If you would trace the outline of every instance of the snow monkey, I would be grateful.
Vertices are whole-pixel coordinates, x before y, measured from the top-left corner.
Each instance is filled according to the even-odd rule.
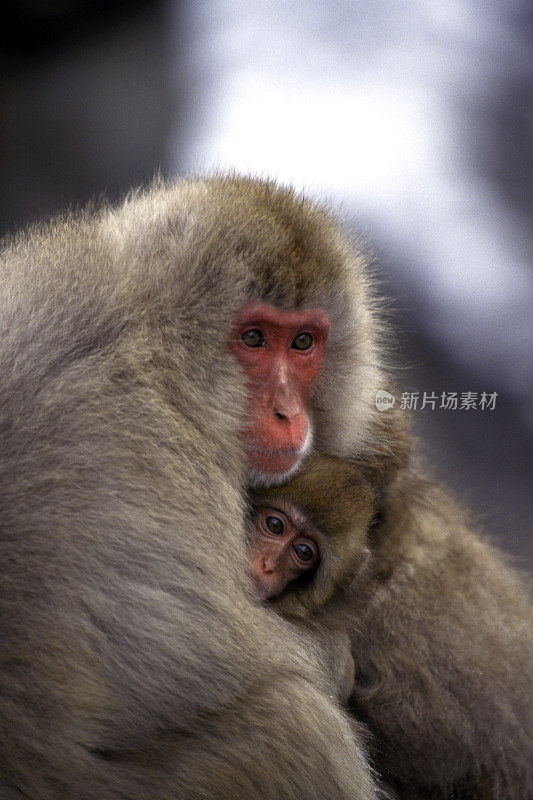
[[[320,641],[342,699],[354,717],[367,723],[371,731],[372,760],[379,773],[394,786],[400,798],[527,800],[532,797],[533,610],[522,585],[497,551],[467,528],[464,514],[441,490],[405,474],[391,488],[385,516],[376,516],[380,501],[355,464],[329,456],[314,456],[286,485],[252,491],[249,568],[255,592]],[[342,636],[348,636],[351,664],[342,649]]]
[[[507,759],[509,730],[524,759],[530,743],[513,718],[524,711],[523,682],[491,657],[491,642],[506,641],[512,663],[525,657],[526,636],[514,641],[519,592],[510,609],[495,591],[492,563],[447,497],[423,482],[410,468],[410,439],[402,410],[376,411],[376,392],[391,386],[379,344],[386,335],[368,277],[366,254],[346,237],[330,211],[275,184],[231,175],[157,183],[117,204],[34,227],[3,244],[0,271],[0,723],[0,781],[33,800],[219,800],[376,800],[378,792],[356,713],[348,715],[336,699],[332,675],[313,636],[253,596],[246,571],[245,484],[272,486],[297,473],[309,451],[354,461],[376,497],[370,564],[378,573],[360,621],[359,698],[376,697],[376,703],[361,703],[360,718],[381,734],[382,771],[406,782],[423,773],[423,786],[440,782],[442,766],[428,760],[424,744],[433,738],[453,784],[470,769],[472,749],[480,772],[485,768],[475,733],[463,747],[472,706],[493,758]],[[495,675],[487,684],[465,681],[447,708],[451,690],[432,678],[456,663],[470,675]],[[463,564],[459,539],[481,554],[474,583],[459,566],[455,583],[438,558]],[[483,610],[479,626],[461,606],[461,637],[451,646],[457,607],[466,590]],[[415,638],[426,655],[400,645],[412,636],[412,614],[423,608]],[[391,660],[386,674],[374,670],[384,652]],[[480,702],[477,692],[491,685],[491,702]],[[517,782],[527,767],[516,763]],[[503,714],[509,727],[492,724]],[[491,630],[483,622],[493,608]]]
[[[244,478],[273,484],[297,469],[307,449],[342,445],[362,454],[374,438],[370,397],[380,380],[362,256],[352,249],[327,211],[275,184],[232,177],[159,183],[116,206],[66,217],[25,231],[3,245],[0,274],[0,635],[0,793],[15,790],[34,800],[220,800],[374,800],[379,795],[358,731],[335,699],[330,677],[308,637],[251,597],[245,572]]]

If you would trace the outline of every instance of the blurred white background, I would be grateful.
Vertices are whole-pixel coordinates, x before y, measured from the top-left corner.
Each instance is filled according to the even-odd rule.
[[[531,318],[533,284],[531,268],[532,10],[526,2],[477,0],[352,2],[225,0],[120,3],[23,0],[4,34],[0,134],[1,226],[6,232],[32,219],[104,195],[113,199],[159,170],[168,176],[223,167],[272,176],[334,203],[354,233],[362,232],[375,252],[381,281],[390,298],[398,333],[399,376],[405,392],[498,392],[495,410],[447,411],[438,408],[413,413],[428,465],[469,503],[483,526],[525,565],[533,563],[532,519],[533,329]]]

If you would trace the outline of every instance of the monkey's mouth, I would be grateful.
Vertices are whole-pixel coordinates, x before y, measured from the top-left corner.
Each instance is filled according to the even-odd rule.
[[[278,596],[285,586],[285,582],[281,587],[279,584],[279,580],[272,584],[267,581],[263,581],[259,576],[250,571],[249,575],[251,582],[253,592],[256,597],[261,600],[266,600]]]
[[[278,449],[258,447],[255,446],[248,449],[247,454],[251,465],[262,472],[278,474],[287,472],[293,469],[298,463],[303,453],[304,448],[297,449],[293,447],[284,449]]]
[[[259,599],[263,600],[268,598],[270,593],[268,588],[259,578],[259,577],[252,573],[249,573],[252,585],[253,592]]]

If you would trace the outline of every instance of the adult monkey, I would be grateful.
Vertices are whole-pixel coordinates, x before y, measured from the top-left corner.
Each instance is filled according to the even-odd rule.
[[[328,660],[340,694],[356,718],[367,720],[372,732],[373,760],[379,772],[396,787],[400,797],[437,800],[529,800],[533,795],[533,614],[531,602],[519,580],[498,552],[468,529],[464,513],[442,491],[407,474],[400,477],[391,493],[385,517],[376,519],[376,494],[355,465],[331,457],[315,456],[285,485],[253,492],[255,508],[251,535],[250,570],[258,595],[269,599],[281,613],[306,629],[334,658],[344,635],[349,637],[354,662]]]
[[[0,778],[32,799],[139,799],[290,798],[371,800],[377,795],[356,734],[333,700],[327,674],[289,624],[252,601],[246,582],[241,487],[245,468],[242,429],[249,457],[264,480],[274,481],[297,466],[314,430],[315,444],[363,453],[384,445],[375,435],[370,401],[379,383],[365,283],[354,255],[326,213],[276,186],[237,178],[186,181],[130,196],[121,206],[62,220],[19,236],[4,245],[0,270],[0,556],[3,574],[0,590]],[[279,346],[265,376],[275,400],[262,396],[263,411],[258,416],[253,392],[260,386],[260,373],[249,367],[250,393],[246,402],[240,348],[268,315]],[[321,339],[322,366],[305,346],[300,357],[316,361],[301,370],[285,369],[312,334]],[[248,402],[256,417],[242,413]]]

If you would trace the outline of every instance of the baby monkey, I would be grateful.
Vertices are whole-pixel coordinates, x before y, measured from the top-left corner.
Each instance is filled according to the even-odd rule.
[[[376,512],[376,496],[371,486],[355,466],[346,461],[330,456],[315,456],[307,461],[304,469],[284,485],[251,491],[251,523],[249,527],[249,572],[254,593],[263,600],[268,600],[283,615],[299,627],[302,634],[308,636],[310,645],[329,676],[332,689],[342,703],[347,703],[353,690],[355,671],[350,633],[351,601],[346,598],[345,589],[363,576],[370,554],[367,540]]]
[[[304,470],[285,485],[251,491],[252,506],[249,539],[249,570],[254,590],[261,599],[270,599],[285,616],[304,618],[323,607],[331,597],[360,573],[370,554],[367,542],[367,535],[376,514],[375,492],[356,467],[345,461],[329,456],[317,456],[308,460]]]

